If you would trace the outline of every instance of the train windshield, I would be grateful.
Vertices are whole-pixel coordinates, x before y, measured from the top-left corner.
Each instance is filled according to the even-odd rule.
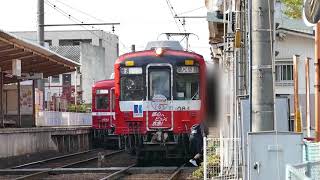
[[[166,70],[154,70],[156,71],[151,71],[149,75],[150,77],[150,84],[149,86],[150,90],[150,94],[149,98],[152,99],[153,99],[154,96],[160,95],[164,96],[168,99],[172,99],[170,97],[170,72]]]
[[[180,100],[198,100],[200,99],[199,84],[199,74],[186,74],[182,75],[178,75],[176,79],[176,94],[175,99]]]
[[[129,76],[125,76],[121,78],[121,100],[124,101],[139,101],[144,100],[144,88],[143,83],[144,83],[142,75],[131,75]]]
[[[108,98],[107,94],[98,94],[100,95],[96,95],[95,101],[95,105],[96,109],[108,109]]]

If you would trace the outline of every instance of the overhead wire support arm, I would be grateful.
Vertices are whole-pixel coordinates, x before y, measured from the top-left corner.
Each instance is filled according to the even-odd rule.
[[[159,40],[159,36],[164,35],[166,35],[168,41],[170,38],[170,37],[175,36],[181,36],[183,37],[180,42],[184,39],[186,39],[186,50],[190,49],[189,48],[189,36],[192,35],[196,36],[198,39],[199,41],[199,36],[195,35],[197,34],[191,33],[183,32],[185,33],[161,33],[158,37]]]
[[[116,25],[120,25],[120,23],[74,23],[72,24],[44,24],[39,26],[42,26],[47,27],[62,26],[84,26],[99,25],[110,25],[114,26]]]

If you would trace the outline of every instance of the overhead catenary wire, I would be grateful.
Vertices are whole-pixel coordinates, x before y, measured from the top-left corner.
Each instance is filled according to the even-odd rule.
[[[65,6],[71,9],[87,16],[95,20],[103,22],[104,20],[101,19],[86,12],[72,6],[64,2],[59,0],[54,0],[57,2],[64,5]],[[113,20],[115,19],[110,19]]]
[[[187,14],[201,9],[205,7],[206,6],[201,6],[197,8],[196,8],[186,11],[179,13],[177,14],[180,15]]]
[[[175,10],[174,9],[173,5],[171,4],[170,0],[166,0],[166,2],[170,11],[171,14],[177,27],[180,33],[181,31],[181,30],[177,21],[176,17],[178,16]],[[186,32],[185,25],[184,27],[184,22],[182,22],[179,18],[178,20],[182,26],[184,31],[185,32]]]
[[[69,13],[68,13],[57,6],[49,1],[50,0],[45,0],[46,5],[47,5],[61,14],[66,17],[70,20],[76,23],[84,24],[84,21],[82,21],[79,19],[73,16]],[[99,39],[101,38],[103,42],[106,42],[110,47],[117,48],[117,47],[113,45],[108,41],[107,41],[102,37],[86,27],[85,25],[79,25],[90,33],[99,38]],[[95,30],[102,31],[101,29],[98,29],[93,26],[90,27]],[[118,50],[122,52],[120,53],[126,53],[120,49]]]

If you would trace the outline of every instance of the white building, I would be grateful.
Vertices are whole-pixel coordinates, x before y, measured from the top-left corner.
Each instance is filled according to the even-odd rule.
[[[309,64],[310,80],[310,110],[311,124],[314,128],[314,90],[315,70],[314,66],[315,54],[314,44],[315,46],[314,33],[312,27],[307,27],[304,23],[302,19],[295,20],[291,19],[284,15],[282,11],[284,9],[283,5],[278,1],[276,4],[275,20],[278,26],[276,33],[275,51],[280,52],[276,54],[275,63],[275,91],[276,95],[281,96],[286,96],[290,98],[290,105],[291,119],[290,124],[293,125],[294,105],[293,107],[294,100],[293,96],[294,92],[293,85],[293,55],[300,55],[298,66],[299,96],[299,103],[301,110],[304,130],[306,128],[306,91],[305,68],[305,60],[308,56],[311,60]]]
[[[57,76],[53,76],[48,79],[45,86],[46,101],[51,101],[53,96],[59,97],[62,96],[68,96],[72,102],[73,101],[69,94],[73,97],[73,93],[76,81],[77,81],[77,90],[81,100],[85,103],[91,103],[91,88],[95,81],[106,79],[108,79],[113,72],[113,65],[118,55],[118,42],[119,40],[117,35],[112,34],[102,31],[95,30],[91,31],[85,30],[73,30],[67,31],[45,31],[45,39],[46,45],[52,50],[63,56],[81,63],[82,65],[78,71],[73,73],[63,74]],[[37,37],[36,31],[22,31],[20,32],[12,32],[16,35],[30,41],[36,41]]]

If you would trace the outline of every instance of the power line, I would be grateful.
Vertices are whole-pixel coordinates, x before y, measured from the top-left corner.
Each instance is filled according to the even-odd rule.
[[[104,22],[102,21],[105,21],[92,15],[86,12],[76,8],[68,4],[66,4],[66,3],[59,0],[54,0],[57,1],[59,3],[60,3],[69,8],[74,10],[87,16],[98,21]],[[113,18],[110,20],[114,20]]]
[[[60,3],[69,8],[74,10],[87,16],[98,21],[103,22],[105,21],[101,19],[96,17],[97,16],[94,16],[86,12],[72,6],[66,3],[59,0],[54,0],[57,1],[59,3]],[[128,49],[128,47],[126,47],[124,43],[119,39],[119,41],[125,49]],[[111,20],[114,20],[112,17]]]
[[[69,13],[65,12],[65,11],[58,7],[54,4],[47,0],[45,0],[45,3],[52,8],[58,12],[72,21],[76,23],[80,23],[79,25],[83,28],[87,30],[87,31],[100,39],[101,37],[102,41],[103,41],[107,43],[111,47],[118,48],[116,47],[115,47],[109,42],[105,40],[105,39],[98,35],[94,32],[91,30],[90,30],[83,25],[81,25],[85,23],[84,22],[76,18]],[[93,29],[103,31],[99,29],[98,29],[93,26],[91,26]],[[120,53],[125,53],[121,50],[120,49],[118,50],[122,52]]]
[[[202,6],[200,7],[186,11],[179,13],[179,15],[181,15],[189,13],[196,11],[205,7],[206,6]]]
[[[101,22],[103,22],[105,21],[101,19],[96,17],[97,16],[94,16],[86,12],[76,8],[66,3],[59,0],[54,0],[57,1],[59,3],[63,4],[63,5],[72,9],[85,15],[91,18]],[[119,38],[119,42],[122,44],[123,48],[128,50],[128,48]],[[114,20],[113,18],[110,19]],[[99,30],[101,29],[96,29]],[[120,48],[119,50],[121,51]],[[123,51],[122,52],[123,54]]]

